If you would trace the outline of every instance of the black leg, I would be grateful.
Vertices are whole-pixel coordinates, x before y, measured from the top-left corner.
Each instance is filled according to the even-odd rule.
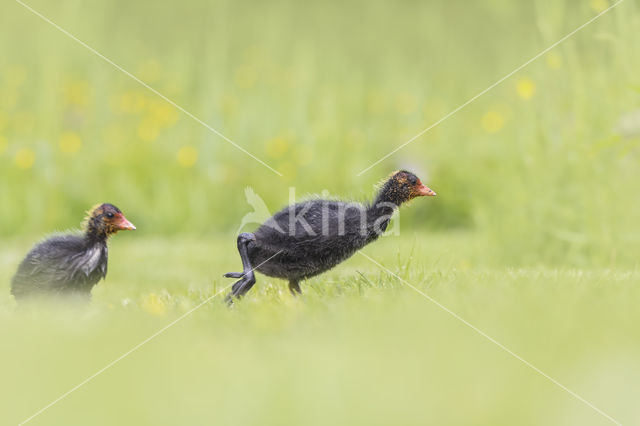
[[[248,244],[253,241],[255,241],[255,236],[250,233],[243,233],[238,236],[237,243],[238,250],[243,264],[243,273],[232,272],[225,274],[224,277],[240,278],[232,287],[232,291],[225,299],[226,303],[232,304],[234,298],[240,298],[252,288],[256,281],[255,277],[248,253]]]
[[[296,296],[302,293],[300,288],[299,286],[299,282],[296,280],[293,279],[289,281],[289,288],[292,295]]]

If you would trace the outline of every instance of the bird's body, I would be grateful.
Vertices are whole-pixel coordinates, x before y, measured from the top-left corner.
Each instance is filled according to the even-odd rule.
[[[387,181],[371,204],[322,199],[313,199],[291,205],[278,212],[252,233],[242,233],[238,238],[238,247],[243,263],[243,273],[227,273],[226,277],[241,278],[234,285],[231,297],[239,297],[246,293],[255,283],[254,270],[270,276],[289,280],[289,286],[292,293],[300,293],[299,281],[315,276],[329,270],[350,257],[357,251],[378,238],[386,229],[393,214],[402,203],[419,195],[435,195],[435,193],[423,185],[415,175],[405,171],[400,171]]]
[[[18,270],[12,280],[12,293],[18,300],[31,294],[63,294],[71,291],[79,295],[89,296],[92,288],[102,279],[106,277],[107,272],[108,250],[106,241],[91,241],[83,235],[57,235],[45,240],[33,247],[19,266]]]
[[[33,296],[73,295],[88,298],[93,287],[107,275],[108,255],[107,238],[119,230],[136,229],[115,206],[104,204],[92,210],[88,219],[85,233],[54,235],[35,245],[20,264],[11,282],[11,292],[18,301]]]
[[[281,210],[263,224],[253,234],[256,240],[248,244],[249,257],[256,270],[268,276],[293,280],[302,280],[323,273],[350,257],[358,250],[378,237],[379,233],[374,230],[372,218],[375,218],[364,204],[321,199],[314,199],[292,205]],[[268,262],[266,261],[277,253],[280,253]]]

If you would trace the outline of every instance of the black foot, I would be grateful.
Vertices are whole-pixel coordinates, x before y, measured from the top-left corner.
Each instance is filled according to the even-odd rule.
[[[226,273],[222,276],[229,278],[242,278],[244,275],[244,273],[240,272],[230,272]]]
[[[233,284],[231,293],[229,293],[225,298],[225,302],[229,305],[233,304],[233,299],[237,299],[241,298],[245,294],[252,288],[256,281],[255,277],[252,271],[249,271],[245,276]]]
[[[289,289],[292,295],[297,296],[301,294],[302,294],[298,281],[292,280],[290,280],[289,283]]]
[[[230,305],[233,303],[233,299],[242,297],[245,294],[252,288],[256,281],[249,256],[248,245],[255,240],[255,235],[248,233],[243,233],[238,236],[237,243],[238,250],[243,264],[243,272],[231,272],[224,274],[225,277],[234,278],[240,278],[237,282],[233,284],[231,293],[225,297],[226,303]]]

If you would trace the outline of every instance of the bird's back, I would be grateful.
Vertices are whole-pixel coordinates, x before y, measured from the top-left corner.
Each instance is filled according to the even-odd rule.
[[[259,264],[280,251],[277,257],[257,269],[265,274],[278,277],[300,279],[319,274],[331,268],[349,257],[371,240],[370,228],[367,222],[366,208],[363,204],[320,199],[315,199],[291,205],[278,212],[255,231],[256,242],[251,250],[254,264]]]
[[[11,292],[17,298],[37,294],[52,294],[77,293],[89,295],[91,289],[98,281],[106,276],[107,268],[107,245],[101,242],[91,242],[79,235],[58,235],[47,239],[35,245],[20,264],[11,284]]]

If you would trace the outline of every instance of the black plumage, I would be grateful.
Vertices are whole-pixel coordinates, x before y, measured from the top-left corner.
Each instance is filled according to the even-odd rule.
[[[413,173],[403,170],[395,173],[386,181],[373,201],[368,204],[321,199],[313,199],[288,206],[277,213],[252,233],[241,233],[236,241],[243,265],[243,272],[226,273],[225,277],[240,278],[232,287],[232,291],[227,298],[228,303],[235,297],[241,297],[256,283],[254,270],[270,276],[289,280],[289,287],[292,294],[300,293],[299,281],[323,273],[350,257],[358,250],[379,237],[385,230],[395,210],[403,203],[419,196],[433,196],[435,192],[423,185]]]
[[[73,294],[89,298],[92,287],[107,275],[108,253],[107,241],[109,236],[121,230],[132,230],[136,227],[129,222],[118,208],[110,204],[102,204],[91,210],[86,221],[86,229],[84,233],[55,235],[35,245],[21,263],[11,282],[11,292],[18,301],[31,296],[40,295],[44,296]]]

